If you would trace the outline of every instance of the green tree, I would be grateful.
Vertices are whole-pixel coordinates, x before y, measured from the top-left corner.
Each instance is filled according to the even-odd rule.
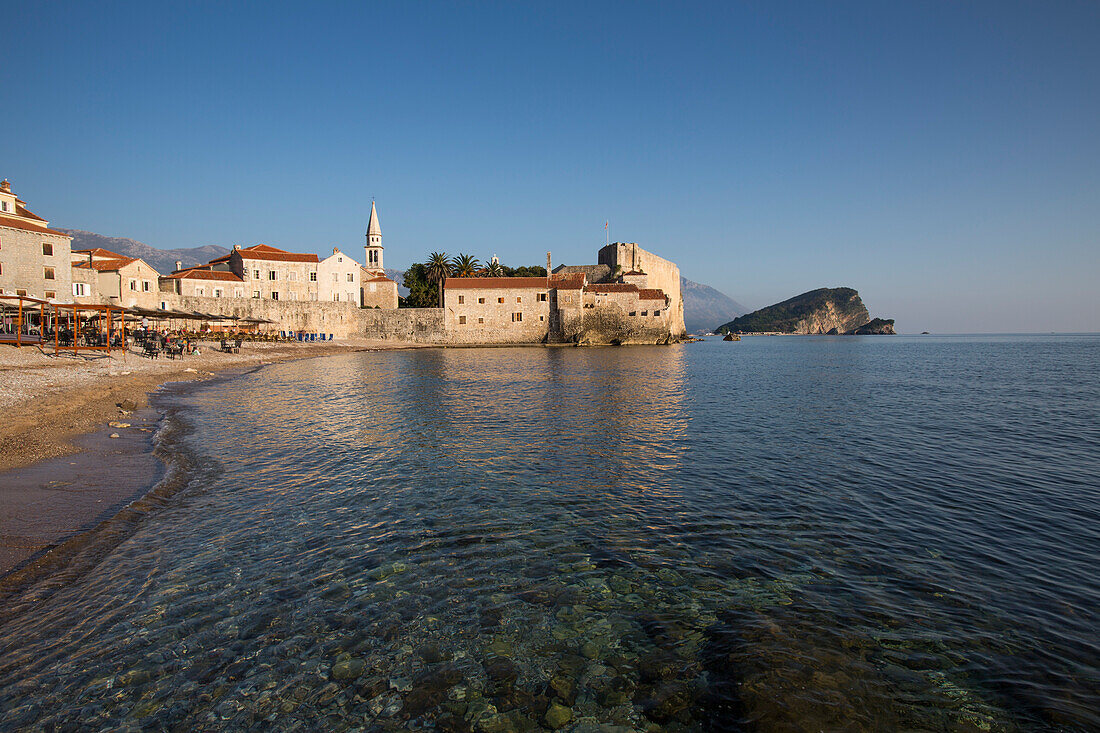
[[[443,307],[443,289],[446,278],[452,274],[453,262],[447,257],[446,253],[436,252],[432,252],[429,257],[427,264],[427,274],[429,281],[436,285],[438,293],[438,307]]]
[[[526,266],[514,268],[503,266],[503,274],[507,277],[546,277],[547,273],[545,267],[539,266]]]
[[[470,254],[460,254],[453,260],[452,267],[453,274],[457,277],[471,277],[477,274],[480,262]]]
[[[504,277],[504,271],[499,262],[491,261],[486,264],[483,272],[486,277]]]
[[[400,300],[399,307],[418,308],[426,308],[435,307],[437,300],[436,289],[428,277],[426,264],[414,263],[405,271],[403,285],[410,291],[408,296]]]

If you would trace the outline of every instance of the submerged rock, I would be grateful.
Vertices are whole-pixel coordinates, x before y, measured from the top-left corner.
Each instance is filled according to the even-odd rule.
[[[572,720],[573,714],[571,708],[566,707],[558,703],[552,703],[543,717],[544,721],[548,727],[554,730],[560,729],[566,725]]]

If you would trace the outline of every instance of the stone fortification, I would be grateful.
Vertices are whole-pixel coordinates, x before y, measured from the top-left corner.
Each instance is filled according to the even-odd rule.
[[[361,337],[363,330],[362,314],[378,311],[361,310],[355,303],[329,302],[276,301],[250,298],[221,297],[214,302],[212,298],[199,296],[183,296],[170,293],[161,293],[159,306],[166,309],[234,316],[240,318],[262,318],[275,323],[264,327],[269,330],[332,334],[336,338]]]
[[[672,338],[678,339],[686,335],[680,273],[677,265],[641,248],[636,243],[619,243],[608,244],[598,252],[598,263],[609,267],[613,276],[622,276],[624,280],[630,280],[644,274],[647,288],[660,289],[669,299],[669,327]]]
[[[451,343],[445,325],[444,308],[409,308],[392,310],[380,309],[364,309],[359,311],[360,336],[370,339],[432,344],[444,344]]]

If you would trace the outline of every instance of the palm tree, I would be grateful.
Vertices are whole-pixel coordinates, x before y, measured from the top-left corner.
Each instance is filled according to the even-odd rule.
[[[427,262],[427,274],[429,281],[436,284],[438,292],[438,299],[439,307],[443,307],[443,288],[445,280],[452,272],[452,263],[445,253],[436,252],[432,252]]]
[[[498,261],[491,261],[485,264],[484,275],[487,277],[502,277],[504,274],[503,268]]]
[[[480,263],[477,259],[468,254],[459,254],[453,262],[453,272],[458,277],[471,277],[477,274],[478,268]]]

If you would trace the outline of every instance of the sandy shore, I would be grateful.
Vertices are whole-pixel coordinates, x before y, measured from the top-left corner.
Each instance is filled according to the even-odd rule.
[[[116,514],[130,502],[148,492],[163,474],[163,468],[152,454],[152,435],[160,415],[148,406],[148,394],[163,383],[210,379],[218,372],[245,369],[267,363],[356,351],[422,348],[413,345],[363,340],[347,340],[333,343],[244,343],[239,354],[221,354],[214,343],[202,343],[199,356],[151,360],[134,351],[85,357],[47,355],[36,348],[0,347],[0,577],[33,560],[37,565],[46,562],[48,552]]]
[[[346,340],[330,343],[244,343],[239,354],[226,354],[216,351],[217,343],[204,342],[200,347],[201,355],[172,360],[162,357],[152,360],[133,350],[92,357],[54,356],[42,353],[37,348],[0,346],[0,472],[75,452],[74,437],[101,428],[120,418],[119,403],[129,399],[137,410],[146,406],[148,393],[163,383],[209,378],[216,372],[287,360],[354,351],[411,348],[415,345],[363,340]]]

